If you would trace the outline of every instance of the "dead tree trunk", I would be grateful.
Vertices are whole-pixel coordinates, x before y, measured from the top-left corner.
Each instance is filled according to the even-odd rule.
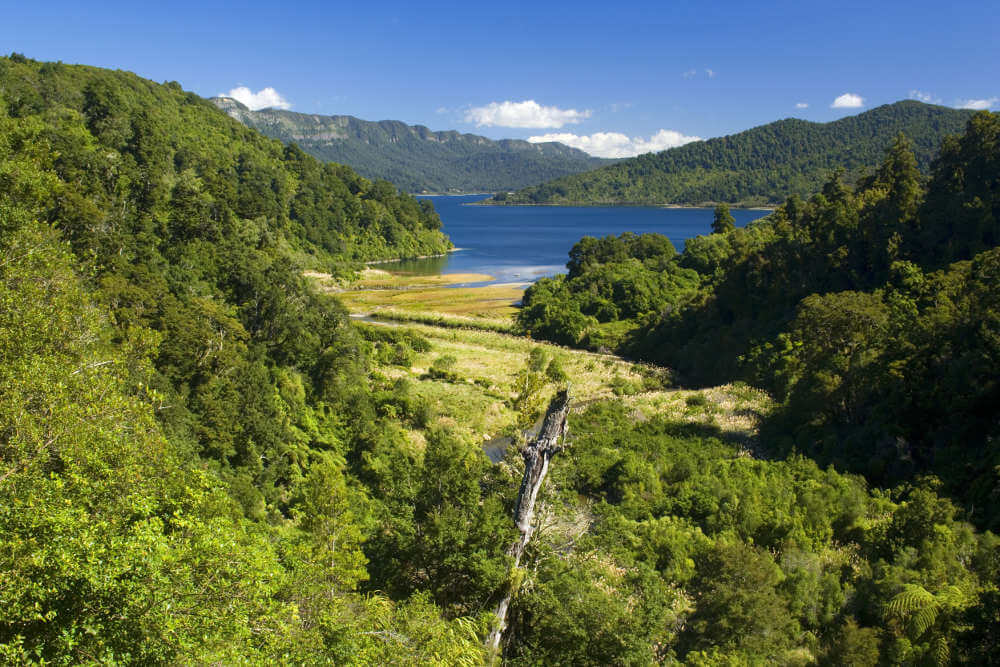
[[[508,552],[514,559],[513,569],[517,568],[533,532],[534,505],[546,474],[551,457],[562,449],[562,443],[567,431],[567,419],[569,412],[569,402],[568,391],[561,391],[550,403],[541,429],[537,437],[525,447],[523,454],[525,469],[514,511],[514,520],[520,534],[518,540],[513,543]],[[506,624],[507,613],[512,596],[516,591],[510,588],[500,602],[496,611],[496,624],[487,641],[487,645],[496,653],[499,647]]]

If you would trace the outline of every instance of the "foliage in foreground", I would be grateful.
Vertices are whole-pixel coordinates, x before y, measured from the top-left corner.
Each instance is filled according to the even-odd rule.
[[[929,471],[937,475],[980,527],[1000,526],[997,497],[1000,456],[997,408],[1000,403],[1000,267],[1000,198],[995,187],[1000,174],[1000,117],[984,112],[973,117],[964,135],[946,140],[926,184],[905,139],[898,139],[878,171],[851,190],[835,176],[808,202],[794,196],[767,218],[743,228],[692,239],[679,257],[670,248],[651,258],[636,258],[635,241],[583,239],[571,253],[569,276],[530,287],[518,322],[533,335],[589,347],[606,340],[631,355],[672,367],[686,383],[708,385],[743,379],[770,390],[784,405],[763,428],[771,453],[800,452],[865,474],[872,483],[891,485]],[[691,288],[657,291],[641,312],[602,310],[604,293],[643,294],[648,283],[692,271]],[[606,313],[604,322],[589,320],[593,313]]]
[[[505,653],[509,664],[644,664],[679,661],[688,664],[938,664],[987,661],[994,644],[996,594],[1000,573],[1000,540],[990,533],[976,534],[955,506],[937,493],[937,481],[928,478],[887,491],[869,489],[862,478],[823,469],[798,455],[783,461],[756,460],[711,429],[654,418],[637,425],[623,404],[602,403],[591,407],[571,422],[572,446],[552,467],[552,485],[540,500],[550,509],[531,550],[520,593],[513,606],[512,635]]]
[[[387,511],[378,489],[358,481],[403,444],[396,428],[381,417],[366,376],[368,344],[359,337],[336,302],[314,295],[300,270],[365,258],[424,253],[447,247],[434,212],[384,184],[374,184],[246,130],[176,84],[157,85],[126,73],[32,62],[17,56],[0,60],[0,561],[0,648],[4,662],[106,663],[278,663],[479,662],[482,653],[477,615],[461,616],[459,607],[444,610],[414,586],[392,600],[376,592],[386,585],[368,572],[364,543]]]
[[[367,575],[362,552],[364,494],[352,486],[341,460],[317,452],[291,500],[285,521],[252,521],[203,461],[165,437],[154,412],[167,409],[163,397],[148,384],[154,372],[149,354],[160,338],[155,332],[131,327],[124,340],[73,270],[74,258],[52,229],[32,222],[19,225],[7,208],[0,264],[0,445],[0,571],[0,655],[6,663],[207,663],[315,661],[369,664],[391,660],[406,664],[479,662],[481,628],[470,618],[447,622],[427,596],[416,595],[397,604],[381,596],[363,596],[356,591]]]
[[[405,439],[400,422],[426,426],[425,411],[405,383],[389,383],[373,364],[406,365],[428,342],[412,332],[353,328],[335,301],[316,296],[300,276],[304,263],[395,252],[414,237],[436,238],[432,217],[408,227],[387,212],[395,201],[405,214],[407,198],[347,196],[305,186],[316,163],[303,157],[295,179],[282,165],[301,157],[234,125],[193,97],[122,73],[33,63],[19,57],[0,62],[0,367],[0,660],[11,663],[481,664],[489,610],[507,586],[519,584],[505,659],[512,664],[634,664],[678,660],[696,664],[774,661],[870,664],[989,660],[996,654],[999,546],[993,534],[975,532],[930,478],[885,492],[796,456],[777,462],[754,460],[710,429],[631,414],[623,405],[598,405],[574,421],[575,443],[553,468],[543,524],[522,571],[509,574],[510,506],[519,480],[516,450],[502,465],[490,465],[479,448],[442,429],[427,428],[420,448]],[[995,281],[991,262],[981,259],[962,267],[938,307],[972,308]],[[539,352],[529,357],[514,404],[524,425],[533,421],[538,387],[567,377]],[[378,213],[357,237],[332,222],[339,204]],[[292,211],[303,192],[325,195],[314,226]],[[789,394],[809,369],[787,364]],[[442,357],[433,369],[446,380],[455,362]],[[322,238],[350,240],[350,247],[327,245]]]

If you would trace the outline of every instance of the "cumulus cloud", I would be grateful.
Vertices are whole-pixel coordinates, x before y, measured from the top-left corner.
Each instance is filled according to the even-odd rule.
[[[567,124],[576,124],[591,116],[591,110],[560,109],[553,106],[542,106],[532,99],[519,102],[506,101],[491,103],[481,107],[473,107],[466,112],[465,122],[474,123],[477,127],[494,126],[518,128],[560,128]]]
[[[686,71],[681,74],[682,78],[687,79],[693,78],[697,73],[697,70],[693,69],[691,69]]]
[[[836,98],[831,105],[831,108],[858,108],[864,106],[864,99],[859,95],[851,93],[845,93]]]
[[[976,99],[960,100],[958,106],[963,109],[980,110],[987,110],[997,106],[998,102],[1000,102],[1000,98],[995,97],[984,99]]]
[[[798,109],[805,109],[809,107],[809,104],[806,102],[799,102],[795,104],[795,108]]]
[[[940,104],[942,100],[931,93],[918,90],[910,90],[909,97],[916,100],[930,104]]]
[[[664,150],[702,139],[696,136],[688,136],[673,130],[660,129],[657,133],[648,138],[638,137],[630,137],[622,133],[614,132],[600,132],[589,135],[578,135],[570,133],[550,133],[543,135],[529,137],[528,141],[533,143],[548,142],[559,142],[584,151],[594,156],[600,157],[617,158],[630,157],[645,153]]]
[[[265,108],[289,109],[292,105],[272,87],[267,87],[255,93],[245,86],[239,86],[222,95],[235,99],[243,104],[252,110],[257,110]]]

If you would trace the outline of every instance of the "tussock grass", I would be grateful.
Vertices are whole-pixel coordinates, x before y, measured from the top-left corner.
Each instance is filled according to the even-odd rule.
[[[514,334],[517,328],[511,318],[471,317],[467,316],[399,310],[394,308],[382,308],[372,312],[370,316],[374,319],[383,321],[394,322],[418,323],[447,328],[464,328],[479,329],[501,333]]]
[[[641,421],[655,415],[661,415],[673,420],[699,424],[718,428],[724,436],[743,442],[749,448],[754,447],[760,421],[774,408],[773,400],[766,392],[741,383],[732,383],[715,387],[697,390],[674,390],[646,392],[622,399],[630,406],[634,418]]]
[[[370,313],[381,310],[426,315],[453,316],[502,320],[512,323],[524,290],[524,285],[492,285],[478,288],[462,287],[432,287],[397,289],[357,290],[353,289],[339,292],[338,296],[351,312]]]
[[[430,340],[430,350],[415,354],[410,368],[382,366],[375,370],[389,378],[409,377],[418,396],[430,404],[434,415],[427,427],[446,427],[475,445],[514,430],[518,416],[512,406],[519,392],[518,373],[525,368],[532,350],[540,347],[566,371],[577,408],[599,400],[617,399],[626,403],[637,422],[659,415],[669,419],[715,427],[726,437],[745,443],[748,454],[753,447],[759,422],[773,407],[768,394],[739,383],[699,390],[673,388],[669,370],[628,361],[616,356],[566,348],[516,335],[512,316],[523,293],[524,285],[498,285],[475,288],[449,288],[441,285],[490,278],[476,274],[453,274],[441,276],[406,276],[368,267],[346,290],[326,274],[307,274],[322,290],[335,291],[351,312],[368,314],[381,323],[368,326],[394,326],[397,321]],[[436,360],[454,357],[446,373],[429,373]],[[553,383],[544,388],[539,402],[546,403],[558,389]],[[423,441],[422,434],[414,431],[409,440],[418,448]]]
[[[345,285],[345,289],[356,290],[379,289],[403,289],[437,287],[458,284],[493,281],[493,277],[487,274],[473,273],[461,273],[430,275],[416,275],[390,272],[382,269],[366,268],[361,271],[358,279]]]
[[[367,267],[347,277],[339,278],[327,273],[309,270],[303,272],[303,276],[314,281],[315,286],[322,291],[335,292],[362,290],[388,290],[439,287],[460,284],[493,281],[493,277],[487,274],[475,273],[460,273],[429,275],[419,275],[392,272],[381,269]]]
[[[418,321],[445,326],[473,326],[498,331],[513,331],[513,319],[527,283],[492,285],[481,287],[449,287],[456,285],[494,280],[491,275],[475,273],[461,273],[434,275],[413,275],[369,267],[362,270],[349,279],[342,280],[326,273],[307,271],[303,273],[319,292],[336,294],[350,312],[368,314],[380,311],[385,318]]]
[[[541,348],[562,366],[569,378],[575,402],[581,407],[598,400],[616,399],[624,401],[639,422],[658,414],[686,422],[703,424],[719,428],[723,435],[752,445],[760,418],[771,409],[771,402],[766,393],[739,383],[700,390],[684,390],[670,386],[670,374],[664,369],[632,362],[610,355],[600,355],[538,342],[522,337],[475,329],[458,329],[422,324],[409,324],[408,328],[428,339],[432,349],[416,356],[410,369],[379,369],[392,377],[410,377],[419,395],[432,403],[438,426],[450,426],[470,442],[479,443],[512,430],[517,417],[511,405],[518,392],[517,375],[524,368],[533,349]],[[453,357],[455,362],[449,365],[449,380],[430,378],[427,370],[441,357]],[[543,400],[547,402],[558,388],[551,383],[543,391]]]

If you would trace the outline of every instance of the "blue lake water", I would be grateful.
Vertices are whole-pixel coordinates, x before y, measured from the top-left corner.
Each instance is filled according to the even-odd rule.
[[[430,197],[443,222],[443,230],[460,250],[445,257],[393,263],[390,269],[425,274],[470,272],[493,275],[497,282],[525,282],[564,272],[569,250],[583,236],[618,235],[626,231],[638,233],[656,232],[667,236],[680,251],[688,238],[710,233],[713,214],[712,209],[675,209],[648,207],[501,207],[464,205],[483,199],[482,195]],[[732,209],[738,227],[766,215],[768,211]]]

